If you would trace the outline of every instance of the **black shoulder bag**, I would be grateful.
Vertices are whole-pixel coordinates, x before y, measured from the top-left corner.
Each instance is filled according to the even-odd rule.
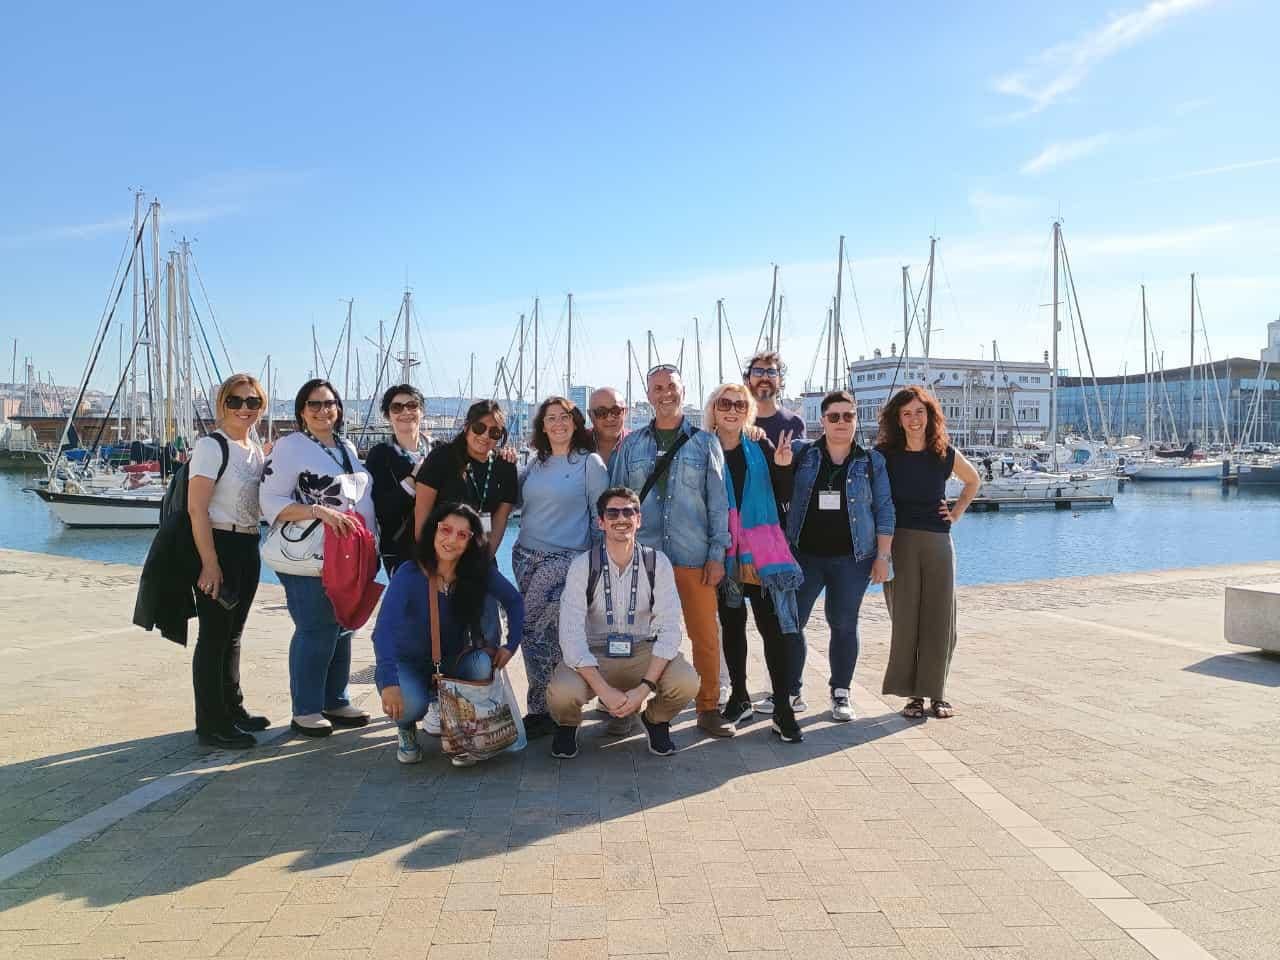
[[[670,449],[658,460],[652,472],[643,485],[638,498],[642,504],[648,494],[654,486],[668,471],[677,453],[696,431],[696,429],[688,433],[682,432]]]

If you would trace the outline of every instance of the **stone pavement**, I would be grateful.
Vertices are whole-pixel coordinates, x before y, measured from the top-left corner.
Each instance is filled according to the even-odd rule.
[[[269,730],[267,746],[235,756],[197,747],[191,729],[190,652],[128,626],[137,569],[0,550],[0,888],[0,957],[580,958],[608,957],[785,960],[952,958],[1280,958],[1280,661],[1226,647],[1221,635],[1223,585],[1280,579],[1280,563],[966,588],[960,590],[961,638],[953,675],[954,720],[909,723],[895,713],[902,701],[878,696],[889,626],[878,594],[865,604],[854,724],[828,722],[822,637],[809,660],[804,745],[779,744],[759,719],[729,743],[702,739],[685,713],[674,734],[683,751],[667,761],[648,755],[639,736],[616,742],[591,723],[576,761],[552,761],[547,741],[471,769],[454,770],[433,752],[417,767],[394,762],[394,730],[385,720],[314,743]],[[279,588],[263,587],[250,622],[242,678],[251,703],[286,721],[288,619]],[[357,636],[354,693],[376,712],[367,629]],[[764,689],[763,662],[752,658],[753,687]]]

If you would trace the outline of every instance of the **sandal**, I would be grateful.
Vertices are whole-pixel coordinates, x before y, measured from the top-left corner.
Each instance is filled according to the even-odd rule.
[[[933,700],[931,703],[931,711],[934,717],[938,719],[951,718],[954,714],[954,710],[951,704],[944,700]]]
[[[924,718],[924,702],[923,698],[912,698],[904,707],[901,712],[904,717],[908,719],[920,719]]]

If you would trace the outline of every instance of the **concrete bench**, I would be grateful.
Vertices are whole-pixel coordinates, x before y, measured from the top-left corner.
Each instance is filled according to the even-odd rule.
[[[1226,587],[1224,629],[1226,640],[1232,644],[1258,648],[1268,652],[1280,653],[1280,582],[1242,587]]]

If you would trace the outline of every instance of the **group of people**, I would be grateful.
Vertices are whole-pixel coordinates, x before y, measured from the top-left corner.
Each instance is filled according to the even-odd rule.
[[[369,450],[363,463],[343,431],[342,397],[326,379],[308,380],[294,400],[297,428],[265,452],[253,437],[267,398],[255,378],[239,373],[217,393],[218,434],[198,440],[191,457],[188,508],[202,569],[196,582],[200,628],[195,653],[196,725],[203,743],[248,747],[267,721],[245,709],[239,683],[240,637],[259,577],[258,522],[314,521],[344,535],[359,522],[375,533],[389,582],[374,625],[375,677],[385,714],[398,724],[398,759],[409,764],[422,758],[417,725],[440,734],[435,675],[482,681],[519,651],[529,680],[524,726],[529,739],[551,735],[554,757],[575,757],[583,709],[595,699],[616,736],[632,732],[638,715],[654,755],[674,753],[669,723],[693,700],[700,732],[726,738],[756,714],[771,715],[773,732],[784,742],[800,743],[807,625],[824,590],[831,719],[854,720],[851,691],[859,650],[858,613],[868,585],[883,583],[893,628],[883,693],[907,698],[904,716],[949,718],[946,681],[956,638],[953,549],[949,532],[979,490],[979,473],[950,445],[942,409],[927,390],[906,386],[881,411],[873,445],[859,444],[857,406],[849,391],[832,391],[820,402],[821,436],[809,441],[801,418],[778,407],[785,369],[775,351],[752,357],[740,382],[721,384],[707,396],[700,427],[686,417],[684,380],[674,364],[658,364],[646,376],[651,423],[628,433],[624,397],[608,386],[592,392],[586,412],[562,396],[546,397],[533,415],[528,462],[520,467],[508,439],[506,413],[495,400],[476,402],[455,438],[432,448],[421,434],[425,398],[409,384],[392,387],[381,400],[393,437]],[[289,654],[293,731],[310,737],[368,723],[371,716],[348,699],[352,631],[340,624],[319,578],[280,574],[294,628]],[[763,642],[770,693],[753,703],[748,682],[747,606]],[[512,552],[513,585],[494,561],[517,505],[521,512]],[[949,502],[944,487],[953,472],[965,485],[960,497]],[[438,661],[431,652],[432,611],[441,645]],[[680,653],[687,634],[692,664]]]

